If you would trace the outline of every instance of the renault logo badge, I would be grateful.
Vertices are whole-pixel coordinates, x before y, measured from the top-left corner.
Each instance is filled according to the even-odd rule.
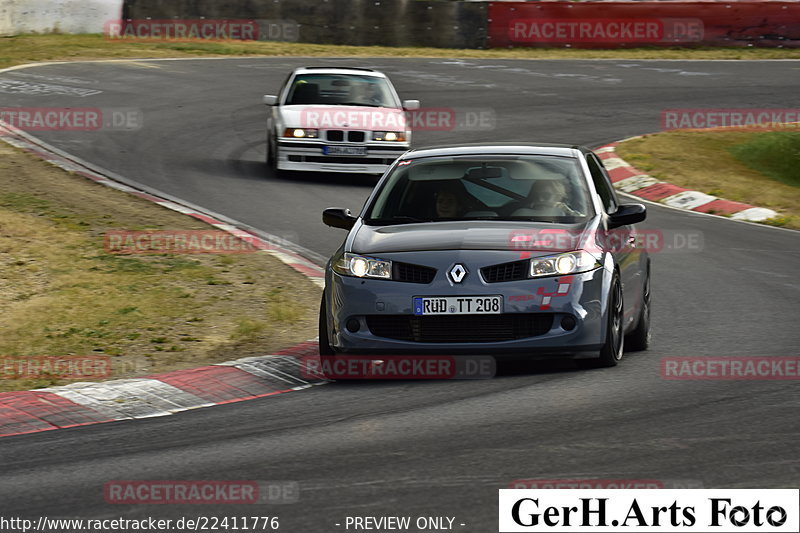
[[[468,273],[466,268],[460,264],[456,264],[450,269],[449,273],[450,277],[454,283],[461,283]]]

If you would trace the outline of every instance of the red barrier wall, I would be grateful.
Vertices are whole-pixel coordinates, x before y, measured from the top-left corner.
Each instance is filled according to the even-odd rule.
[[[755,1],[737,2],[493,2],[489,4],[488,47],[552,47],[611,48],[653,46],[737,46],[800,47],[800,3]]]

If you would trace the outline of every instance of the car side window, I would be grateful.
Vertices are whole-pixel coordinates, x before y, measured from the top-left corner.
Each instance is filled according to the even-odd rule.
[[[607,175],[604,171],[601,163],[594,154],[590,153],[586,155],[587,163],[589,167],[594,185],[601,199],[601,201],[607,213],[612,213],[616,212],[618,205],[615,193]]]
[[[278,93],[279,99],[283,97],[289,86],[289,83],[293,76],[293,73],[290,73],[287,77],[282,84],[280,89]]]

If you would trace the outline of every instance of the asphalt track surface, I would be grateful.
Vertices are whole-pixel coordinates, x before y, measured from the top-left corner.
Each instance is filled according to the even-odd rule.
[[[629,355],[614,369],[578,371],[570,364],[506,363],[494,380],[466,381],[336,383],[269,398],[188,412],[164,418],[119,422],[1,439],[0,515],[94,518],[263,515],[280,516],[282,531],[342,531],[345,516],[450,516],[460,532],[489,532],[497,529],[497,491],[517,479],[640,479],[683,482],[710,488],[793,488],[800,485],[800,398],[797,381],[670,381],[660,378],[659,360],[666,356],[790,356],[799,353],[800,233],[735,222],[651,205],[645,227],[703,236],[701,249],[674,249],[653,255],[653,347],[647,352]],[[419,98],[424,106],[493,111],[497,123],[492,131],[429,131],[416,134],[416,146],[489,140],[570,142],[593,146],[660,129],[660,111],[667,108],[796,108],[800,62],[548,61],[409,59],[239,59],[50,65],[0,74],[1,79],[100,90],[91,96],[0,92],[2,106],[132,107],[144,111],[144,128],[134,132],[43,132],[36,135],[58,147],[139,182],[274,234],[291,236],[317,258],[329,255],[345,234],[322,225],[320,212],[330,205],[359,209],[370,189],[370,181],[332,175],[279,178],[269,175],[264,164],[265,112],[260,95],[275,92],[290,69],[305,64],[374,66],[389,73],[403,98]],[[301,484],[300,503],[262,507],[221,505],[109,505],[102,497],[107,480],[292,480]]]

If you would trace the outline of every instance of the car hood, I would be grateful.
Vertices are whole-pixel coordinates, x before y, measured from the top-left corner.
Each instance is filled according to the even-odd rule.
[[[396,108],[348,106],[337,105],[286,105],[279,108],[285,127],[316,129],[341,129],[364,130],[368,131],[405,129],[406,122],[404,110]]]
[[[462,222],[450,222],[407,224],[387,226],[374,226],[360,225],[352,241],[351,252],[365,254],[416,251],[449,250],[546,250],[564,251],[575,248],[570,245],[580,246],[592,233],[589,227],[596,226],[592,222],[577,224],[563,224],[503,221],[466,221]],[[556,241],[551,238],[557,235],[567,237]]]

